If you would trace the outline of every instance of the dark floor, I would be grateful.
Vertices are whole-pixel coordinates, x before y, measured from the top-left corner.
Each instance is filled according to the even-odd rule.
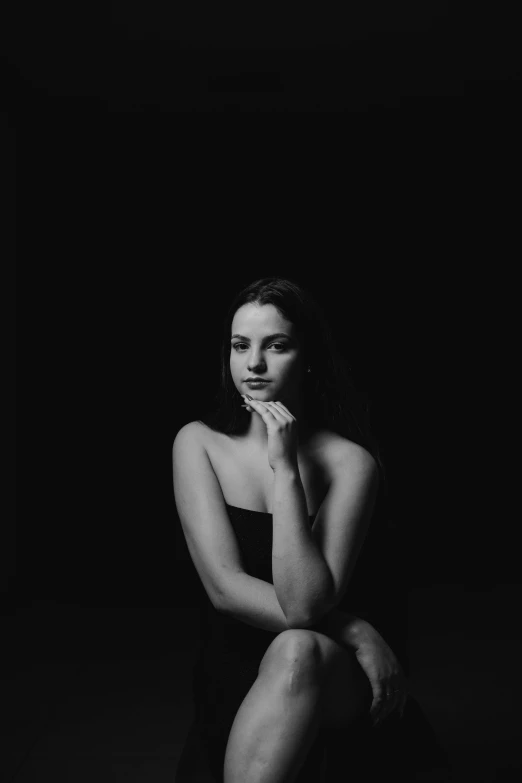
[[[44,601],[3,617],[3,650],[8,653],[1,677],[3,725],[0,781],[22,783],[89,783],[114,782],[173,783],[178,759],[192,715],[190,672],[198,629],[193,609],[90,609]],[[411,670],[410,687],[450,755],[456,781],[505,781],[518,779],[522,768],[519,760],[520,720],[518,713],[521,691],[518,667],[522,658],[519,612],[522,587],[504,584],[479,593],[449,586],[415,590],[410,593],[411,638],[410,643]]]

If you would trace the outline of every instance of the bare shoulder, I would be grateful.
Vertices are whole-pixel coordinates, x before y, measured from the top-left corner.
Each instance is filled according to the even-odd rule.
[[[332,477],[340,471],[344,472],[346,469],[374,473],[378,472],[377,462],[371,453],[363,446],[331,430],[322,430],[315,436],[315,447],[324,466]]]
[[[183,425],[178,431],[174,439],[173,448],[179,448],[191,443],[197,442],[202,445],[206,445],[206,443],[210,430],[203,422],[196,420]]]

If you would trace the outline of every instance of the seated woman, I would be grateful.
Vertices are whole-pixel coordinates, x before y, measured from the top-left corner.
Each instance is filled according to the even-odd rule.
[[[408,696],[407,680],[400,662],[377,628],[352,611],[355,601],[365,601],[351,589],[358,560],[368,538],[383,470],[378,448],[337,351],[323,313],[310,295],[292,281],[269,277],[253,283],[235,297],[226,318],[222,355],[222,384],[217,412],[206,420],[192,421],[180,429],[173,444],[173,469],[176,506],[190,554],[206,594],[201,650],[193,672],[195,718],[178,766],[176,783],[198,780],[198,764],[217,783],[297,783],[339,780],[339,763],[348,775],[358,768],[358,781],[370,774],[378,754],[371,750],[375,726],[400,722]]]

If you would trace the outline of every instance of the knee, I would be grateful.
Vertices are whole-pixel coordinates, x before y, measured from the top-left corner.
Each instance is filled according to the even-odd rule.
[[[259,668],[259,673],[280,677],[294,688],[300,684],[311,683],[317,683],[322,675],[323,669],[321,651],[314,632],[303,629],[290,629],[279,634],[266,651]]]

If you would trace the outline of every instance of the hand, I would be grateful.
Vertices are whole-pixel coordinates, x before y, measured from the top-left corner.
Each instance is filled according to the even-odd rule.
[[[353,650],[361,666],[370,680],[374,697],[370,712],[376,726],[392,713],[394,709],[399,708],[402,716],[408,693],[407,681],[401,666],[395,655],[384,639],[370,623],[363,619],[334,608],[324,619],[326,633],[339,643]]]
[[[353,648],[358,661],[368,677],[371,684],[374,698],[371,706],[370,713],[374,720],[374,726],[378,726],[385,719],[398,707],[402,718],[408,694],[407,681],[401,666],[395,655],[384,639],[370,623],[364,623],[367,628]]]
[[[251,409],[254,414],[261,416],[267,428],[268,436],[268,459],[270,466],[274,472],[280,468],[289,466],[293,468],[297,467],[297,423],[295,418],[282,402],[276,401],[270,401],[262,402],[258,400],[248,399],[244,394],[247,410]]]

